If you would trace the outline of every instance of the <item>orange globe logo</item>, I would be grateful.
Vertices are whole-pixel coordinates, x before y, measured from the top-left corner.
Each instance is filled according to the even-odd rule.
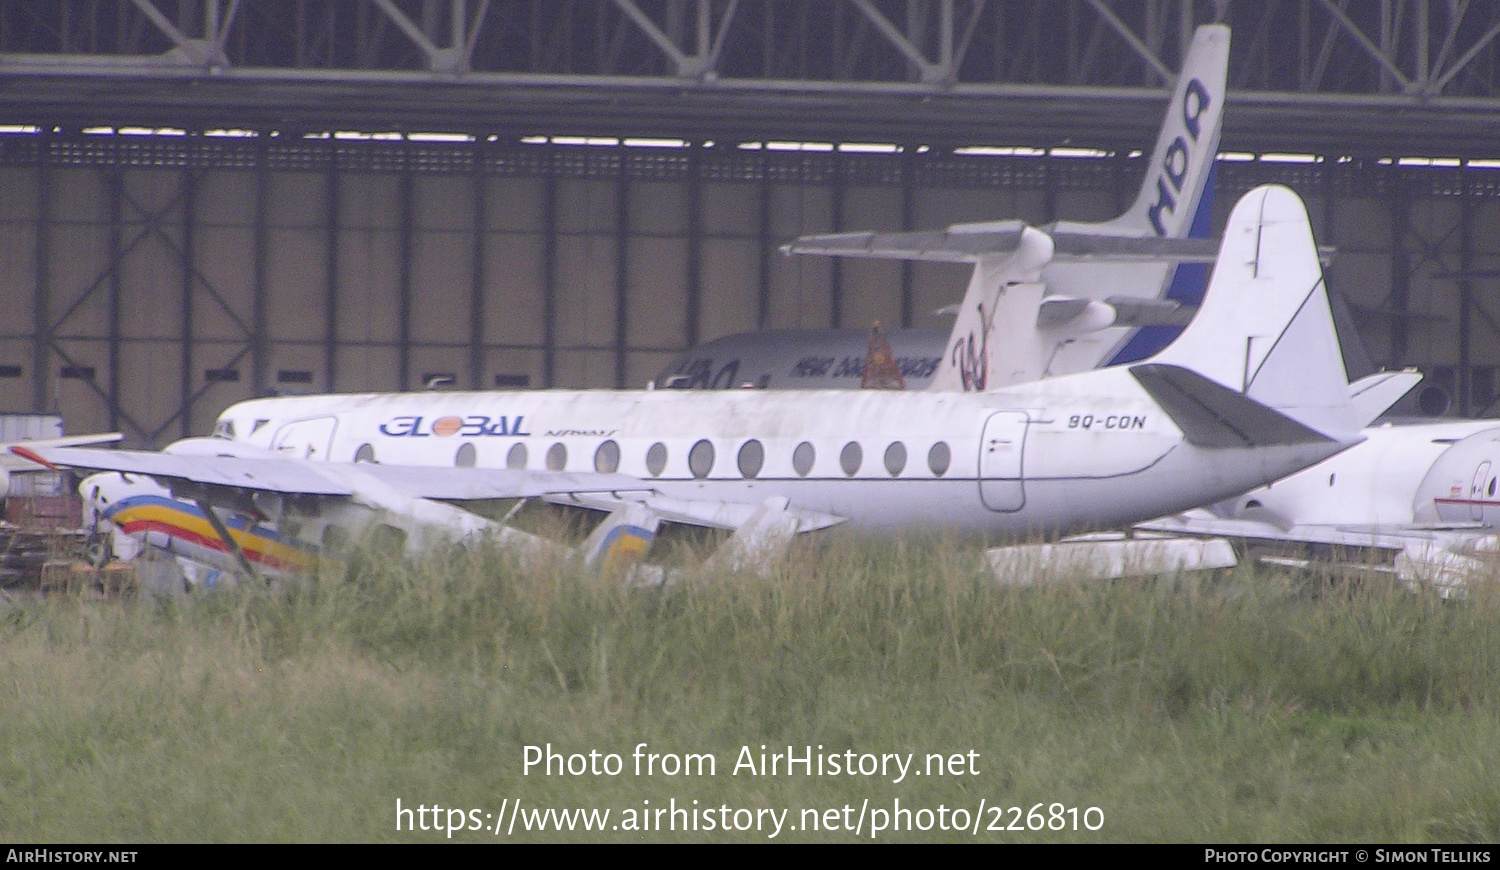
[[[447,416],[435,420],[432,425],[432,434],[439,437],[448,437],[457,433],[463,425],[461,418],[454,416]]]

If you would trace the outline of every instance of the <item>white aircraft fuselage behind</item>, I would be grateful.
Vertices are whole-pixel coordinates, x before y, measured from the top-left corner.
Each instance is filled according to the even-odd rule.
[[[248,401],[232,407],[221,417],[220,432],[250,433],[243,441],[292,456],[351,461],[363,450],[380,462],[408,465],[453,465],[470,457],[479,466],[622,473],[640,478],[662,494],[681,499],[757,503],[770,496],[787,496],[797,508],[844,516],[854,526],[876,528],[943,527],[1000,534],[1050,533],[1114,526],[1221,499],[1284,476],[1341,449],[1332,442],[1237,450],[1195,448],[1123,368],[981,394],[812,391],[778,395],[757,391],[699,392],[544,391],[299,397]],[[799,448],[813,457],[805,475],[796,467]],[[666,459],[658,472],[648,461],[654,450]]]

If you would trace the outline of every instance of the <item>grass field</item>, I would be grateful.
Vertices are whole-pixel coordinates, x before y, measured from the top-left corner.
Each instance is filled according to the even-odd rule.
[[[180,599],[99,599],[85,594],[10,598],[0,612],[0,837],[12,841],[409,841],[478,840],[842,841],[877,840],[1500,842],[1500,595],[1481,587],[1460,603],[1378,586],[1240,569],[1213,577],[1008,588],[980,574],[977,550],[936,541],[848,541],[803,551],[773,577],[703,576],[664,590],[633,589],[565,567],[523,574],[492,552],[405,566],[371,560],[275,591],[232,589]],[[601,830],[527,830],[546,809],[611,811]],[[761,770],[763,753],[812,757],[810,766]],[[869,753],[887,772],[832,774],[829,759],[858,767]],[[563,762],[524,765],[549,745]]]

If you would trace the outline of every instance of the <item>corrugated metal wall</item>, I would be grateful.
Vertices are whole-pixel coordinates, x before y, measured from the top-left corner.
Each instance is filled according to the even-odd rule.
[[[681,349],[722,335],[758,328],[938,324],[928,312],[959,299],[967,273],[962,267],[781,257],[776,247],[802,232],[933,227],[1001,217],[1099,219],[1118,213],[1135,192],[1141,160],[957,156],[918,152],[876,154],[502,144],[56,134],[0,138],[0,294],[7,317],[0,331],[0,411],[59,411],[73,432],[121,427],[135,445],[159,446],[184,434],[205,434],[220,409],[260,393],[416,389],[428,375],[451,374],[462,388],[640,386]],[[1307,199],[1321,243],[1339,248],[1329,282],[1352,301],[1377,361],[1426,366],[1476,412],[1493,399],[1500,356],[1500,279],[1500,175],[1492,170],[1331,162],[1307,165],[1221,162],[1216,227],[1241,192],[1262,181],[1287,182]]]

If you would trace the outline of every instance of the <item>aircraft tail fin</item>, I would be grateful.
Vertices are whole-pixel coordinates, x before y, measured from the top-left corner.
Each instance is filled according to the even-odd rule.
[[[590,535],[583,546],[585,564],[604,574],[623,573],[642,557],[650,547],[661,521],[661,516],[640,502],[624,502],[611,512]]]
[[[1106,234],[1159,236],[1178,238],[1187,236],[1212,169],[1219,142],[1226,90],[1231,28],[1225,25],[1204,25],[1197,28],[1175,87],[1138,196],[1129,210],[1116,219],[1097,226]]]
[[[1046,356],[1037,330],[1019,328],[1036,323],[1046,286],[1040,283],[1040,271],[1052,258],[1054,247],[1049,235],[1030,227],[1023,228],[1013,253],[978,257],[941,361],[927,389],[937,391],[984,391],[1000,384],[1036,379],[1042,373],[1014,372],[1015,367],[1037,366]],[[1002,349],[994,334],[997,322],[1014,331]]]
[[[1244,195],[1231,214],[1205,301],[1190,324],[1171,345],[1131,371],[1150,390],[1149,381],[1185,384],[1190,380],[1163,367],[1185,369],[1271,409],[1306,428],[1338,440],[1355,437],[1364,423],[1351,391],[1307,214],[1299,197],[1284,186],[1262,186]],[[1188,394],[1214,392],[1195,381]]]

